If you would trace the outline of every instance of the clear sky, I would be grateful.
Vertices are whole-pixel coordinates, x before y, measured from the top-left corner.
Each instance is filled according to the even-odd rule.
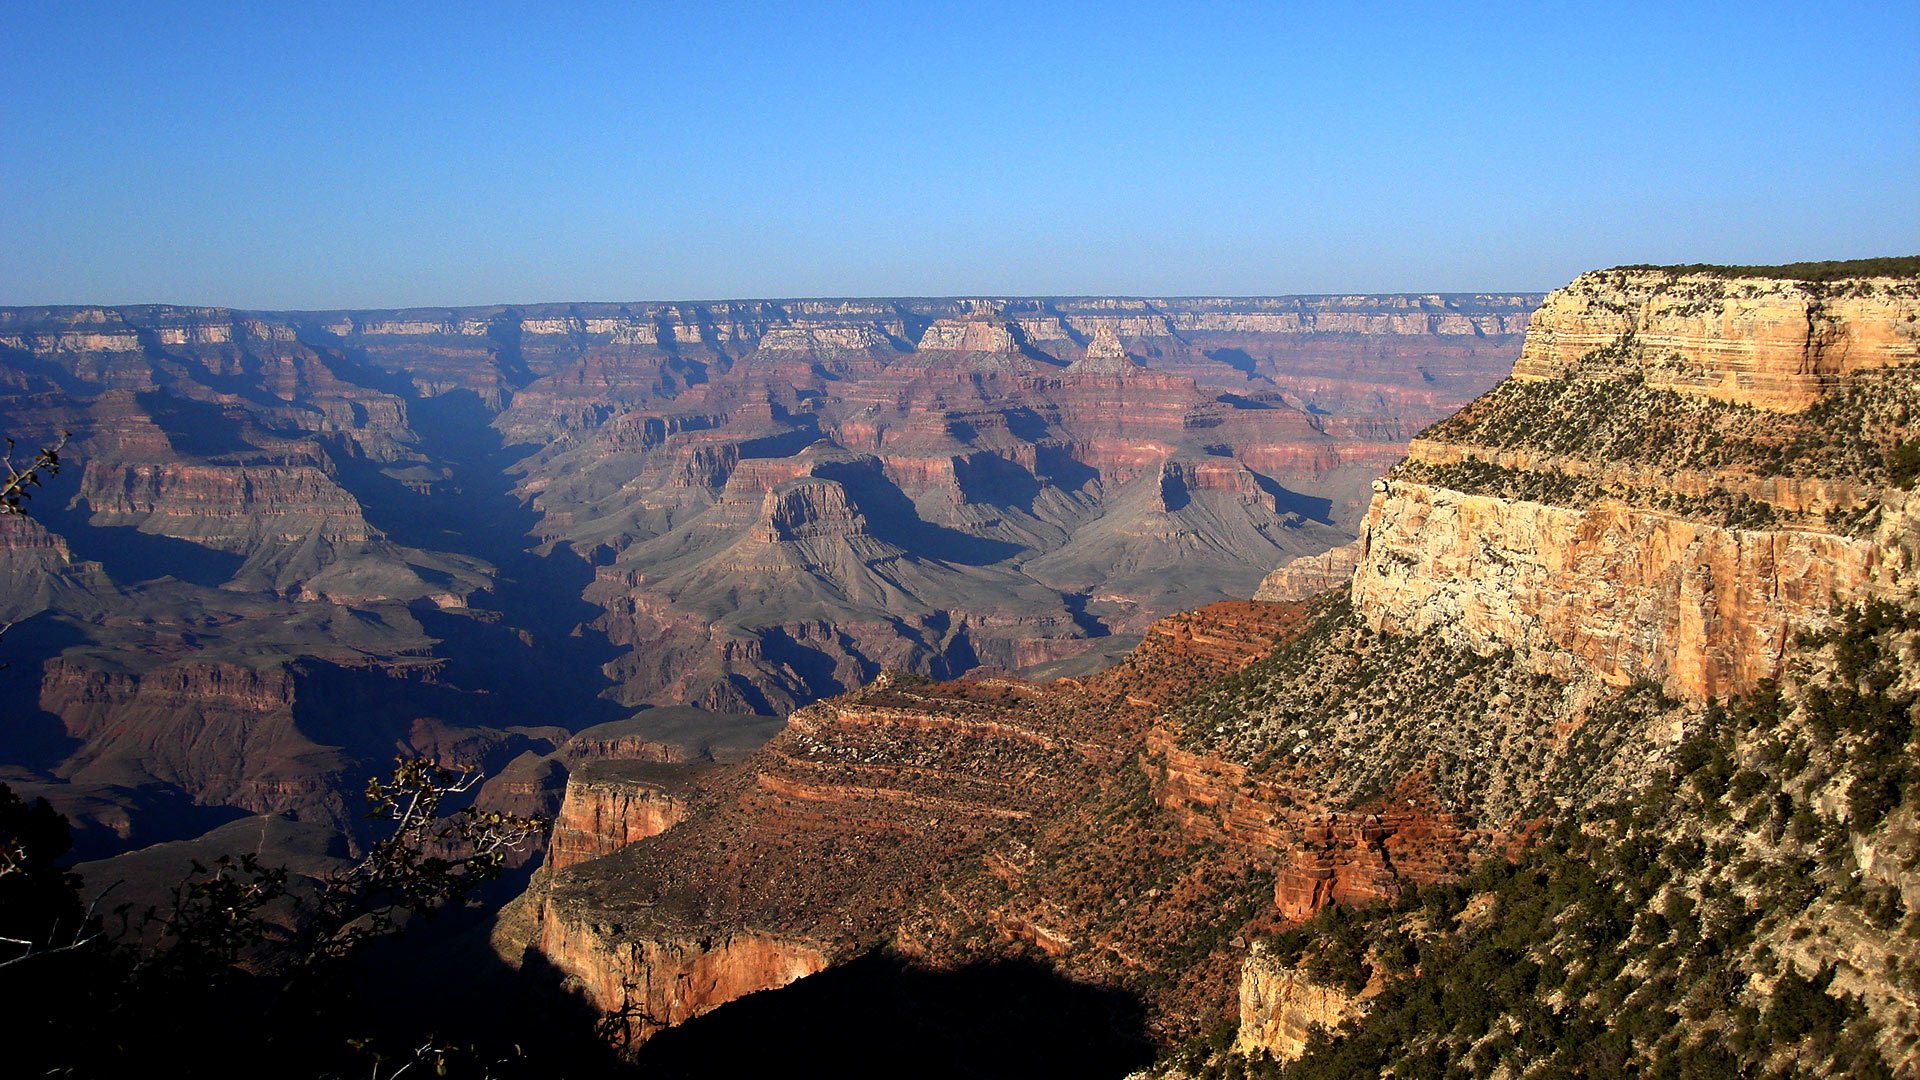
[[[1189,294],[1547,289],[1586,269],[1628,262],[1771,262],[1920,252],[1920,3],[1387,3],[815,4],[537,3],[3,3],[0,20],[0,304],[172,302],[291,308],[830,295]]]

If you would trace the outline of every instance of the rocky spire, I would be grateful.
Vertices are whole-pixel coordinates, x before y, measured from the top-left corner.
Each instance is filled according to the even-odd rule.
[[[1084,357],[1071,365],[1069,370],[1074,372],[1116,374],[1141,366],[1128,356],[1123,345],[1111,327],[1103,323],[1095,327]]]

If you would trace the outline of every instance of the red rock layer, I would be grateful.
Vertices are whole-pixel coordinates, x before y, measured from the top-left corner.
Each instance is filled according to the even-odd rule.
[[[635,1041],[737,995],[775,986],[892,936],[894,923],[951,869],[983,855],[1004,860],[1034,822],[1052,817],[1098,777],[1136,768],[1129,749],[1156,707],[1257,658],[1303,623],[1299,607],[1241,601],[1219,604],[1161,621],[1125,664],[1098,676],[1043,686],[1000,678],[933,683],[895,676],[795,713],[782,733],[738,769],[709,775],[688,798],[689,816],[670,831],[598,859],[570,864],[537,899],[539,928],[532,946],[565,972],[601,1010],[626,1019],[623,1037]],[[1009,907],[993,916],[1005,932],[1064,952],[1072,946]],[[603,834],[620,837],[644,815],[600,823]],[[702,986],[690,996],[675,987]]]
[[[688,809],[683,790],[690,773],[689,767],[635,762],[612,762],[575,768],[567,779],[564,797],[552,824],[545,866],[555,872],[662,833],[684,819]]]

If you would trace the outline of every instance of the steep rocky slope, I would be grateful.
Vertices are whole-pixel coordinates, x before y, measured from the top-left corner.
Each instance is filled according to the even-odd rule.
[[[1296,607],[1225,603],[1157,623],[1126,663],[1089,681],[1038,685],[1000,678],[936,683],[893,674],[849,695],[797,711],[779,736],[735,770],[709,776],[690,797],[688,819],[657,838],[562,871],[533,898],[540,909],[533,950],[564,972],[598,1007],[623,1021],[622,1037],[635,1042],[738,997],[778,986],[894,939],[914,940],[913,924],[950,913],[914,910],[957,865],[1017,876],[1036,827],[1060,821],[1068,808],[1111,777],[1140,776],[1122,750],[1153,712],[1205,677],[1232,671],[1300,623]],[[970,912],[969,920],[990,920],[997,934],[1053,951],[1071,927],[1020,909]]]
[[[1374,490],[1347,587],[1317,599],[1209,609],[1156,624],[1128,664],[1090,680],[884,683],[813,707],[745,767],[714,779],[680,826],[555,878],[535,943],[636,1041],[732,998],[883,947],[939,971],[1008,952],[1038,956],[1071,978],[1135,995],[1163,1044],[1201,1036],[1162,1064],[1173,1071],[1272,1070],[1275,1054],[1301,1075],[1708,1073],[1914,1075],[1920,1067],[1912,977],[1917,876],[1911,787],[1916,618],[1913,399],[1920,277],[1784,277],[1636,269],[1588,275],[1549,299],[1513,378],[1428,432]],[[1290,563],[1268,594],[1294,596],[1339,573],[1335,556]]]
[[[818,301],[504,307],[432,311],[269,313],[163,306],[0,310],[0,429],[27,444],[68,431],[67,471],[33,503],[30,522],[0,521],[0,620],[13,620],[0,696],[20,719],[4,754],[8,783],[52,797],[77,820],[88,855],[199,831],[239,813],[288,813],[350,827],[352,790],[397,752],[459,754],[497,770],[521,755],[552,761],[568,732],[652,706],[701,705],[715,715],[778,714],[896,667],[942,677],[985,665],[1012,669],[1113,650],[1158,614],[1247,591],[1262,566],[1350,537],[1370,475],[1399,455],[1408,435],[1485,387],[1513,357],[1533,296],[1146,300]],[[492,787],[495,797],[551,804],[564,774],[551,768]]]

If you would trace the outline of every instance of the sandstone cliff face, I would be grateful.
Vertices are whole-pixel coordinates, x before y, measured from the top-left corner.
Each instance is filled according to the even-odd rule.
[[[1884,463],[1902,437],[1920,369],[1920,284],[1870,278],[1837,285],[1613,270],[1583,277],[1549,297],[1532,327],[1512,380],[1413,443],[1410,457],[1379,485],[1364,523],[1351,597],[1374,629],[1440,633],[1477,651],[1516,648],[1541,672],[1594,672],[1614,686],[1645,678],[1689,699],[1744,693],[1777,674],[1794,631],[1816,625],[1835,605],[1907,595],[1915,585],[1915,509]],[[1754,409],[1783,415],[1758,422]]]
[[[683,788],[690,771],[688,766],[658,765],[641,762],[610,762],[573,769],[567,778],[564,796],[552,824],[545,867],[555,872],[662,833],[685,818],[688,808]]]
[[[779,987],[826,967],[829,959],[808,943],[744,933],[675,938],[662,936],[636,940],[619,936],[623,927],[593,921],[590,913],[580,913],[550,899],[533,945],[549,961],[567,973],[568,983],[612,1021],[614,1045],[632,1048],[662,1030],[753,992]]]
[[[1353,599],[1377,629],[1441,633],[1480,651],[1502,646],[1524,650],[1555,675],[1591,670],[1616,686],[1647,678],[1692,699],[1744,693],[1777,674],[1793,630],[1815,624],[1836,606],[1904,591],[1913,576],[1912,548],[1899,542],[1915,529],[1904,492],[1884,502],[1877,534],[1858,538],[1820,530],[1731,528],[1614,503],[1576,508],[1462,493],[1427,485],[1392,480],[1369,512]]]
[[[1834,287],[1767,278],[1735,278],[1645,270],[1614,270],[1584,274],[1568,287],[1551,293],[1533,316],[1514,378],[1538,381],[1581,368],[1598,349],[1628,353],[1606,362],[1636,364],[1650,385],[1774,411],[1802,411],[1861,371],[1920,362],[1920,291],[1909,280],[1863,278]]]
[[[1387,796],[1349,809],[1329,809],[1320,792],[1273,778],[1256,778],[1247,767],[1218,754],[1183,750],[1173,732],[1158,727],[1148,733],[1143,762],[1153,777],[1154,800],[1196,836],[1218,837],[1267,862],[1274,872],[1273,907],[1280,920],[1302,922],[1329,905],[1394,901],[1405,887],[1450,879],[1464,870],[1474,849],[1486,850],[1491,837],[1466,828],[1413,780]]]
[[[1361,1001],[1339,988],[1317,984],[1292,967],[1281,964],[1258,943],[1250,951],[1242,968],[1239,992],[1239,1029],[1232,1050],[1247,1056],[1264,1051],[1280,1064],[1299,1058],[1315,1028],[1331,1031],[1361,1011]]]
[[[1357,541],[1319,554],[1302,556],[1278,567],[1263,578],[1252,598],[1272,602],[1299,601],[1349,584],[1360,559],[1362,546]]]

